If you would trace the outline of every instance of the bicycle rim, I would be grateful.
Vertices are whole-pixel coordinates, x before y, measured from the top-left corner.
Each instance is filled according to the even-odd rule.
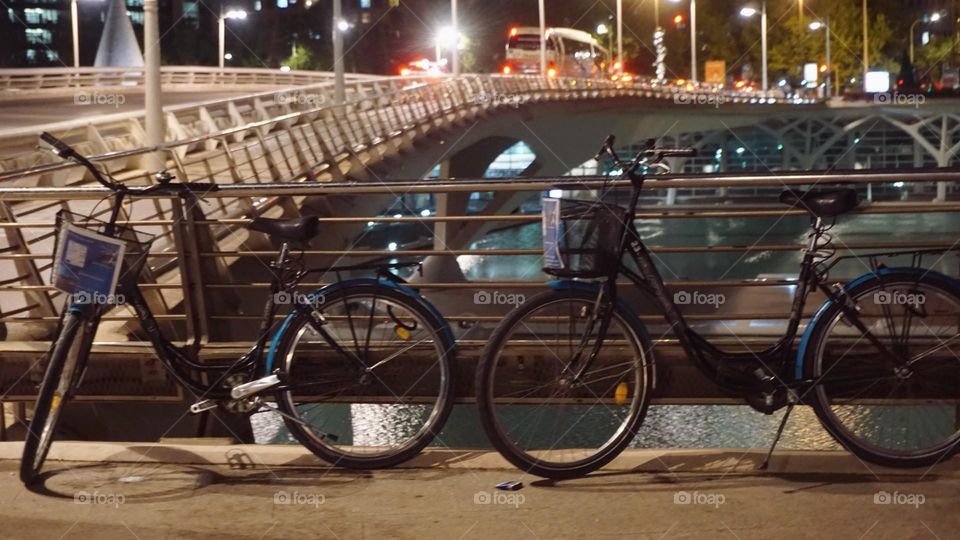
[[[301,442],[332,463],[352,467],[386,467],[410,458],[430,442],[442,426],[452,406],[452,377],[450,360],[453,345],[431,313],[404,293],[385,288],[367,289],[335,293],[318,307],[324,318],[323,335],[312,326],[304,315],[296,326],[284,359],[289,379],[296,388],[281,395],[282,408],[302,421],[287,423]]]
[[[586,474],[614,458],[632,439],[645,412],[649,400],[650,370],[639,334],[618,311],[613,316],[601,349],[579,382],[574,382],[567,368],[575,357],[588,357],[595,346],[599,324],[593,324],[595,295],[584,294],[551,298],[524,308],[506,320],[493,339],[483,361],[485,372],[478,380],[478,394],[483,393],[481,406],[489,423],[488,432],[498,449],[518,467],[542,476],[563,477]],[[592,334],[584,339],[586,328],[592,328]]]
[[[82,334],[80,332],[83,320],[75,314],[69,314],[52,352],[28,429],[21,466],[21,479],[25,482],[32,480],[41,469],[49,452],[63,408],[69,396],[70,389],[77,366]]]
[[[913,280],[886,281],[859,292],[856,297],[860,320],[883,345],[900,357],[915,360],[907,370],[900,368],[837,310],[816,346],[816,361],[813,376],[821,382],[815,389],[820,416],[830,431],[847,447],[867,459],[890,466],[915,466],[935,462],[952,452],[960,439],[960,310],[960,297],[933,282]]]

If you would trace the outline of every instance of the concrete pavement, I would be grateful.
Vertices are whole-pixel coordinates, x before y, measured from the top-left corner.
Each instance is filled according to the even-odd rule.
[[[892,471],[864,465],[842,452],[783,452],[776,455],[771,472],[759,473],[754,469],[764,454],[759,450],[631,450],[603,471],[579,480],[551,482],[524,475],[506,464],[495,454],[479,451],[429,451],[406,467],[384,471],[360,472],[328,468],[296,446],[242,446],[236,445],[55,443],[53,456],[67,460],[51,462],[40,493],[26,491],[16,477],[19,443],[0,443],[0,536],[12,538],[448,538],[954,538],[960,525],[956,501],[960,491],[957,463],[948,463],[928,471]],[[496,491],[493,485],[506,480],[522,480],[526,487],[516,492]]]

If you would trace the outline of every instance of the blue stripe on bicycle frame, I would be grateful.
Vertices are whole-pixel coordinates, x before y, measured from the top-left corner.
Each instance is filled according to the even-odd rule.
[[[872,279],[892,273],[912,273],[943,280],[945,285],[955,289],[958,283],[952,278],[941,273],[922,268],[906,267],[898,268],[880,268],[873,272],[858,277],[844,286],[844,291],[848,291]],[[825,300],[818,310],[809,320],[799,345],[796,359],[795,378],[802,379],[805,354],[813,329],[821,316],[825,313],[827,309],[840,298],[836,294]]]
[[[329,294],[340,288],[369,284],[377,284],[397,289],[418,299],[444,324],[444,330],[449,340],[453,342],[453,334],[446,320],[432,304],[423,299],[421,295],[412,289],[387,279],[359,278],[332,284],[312,292],[307,296],[312,300],[320,296]],[[285,319],[273,337],[265,364],[265,376],[273,372],[273,367],[280,339],[299,312],[294,308]]]

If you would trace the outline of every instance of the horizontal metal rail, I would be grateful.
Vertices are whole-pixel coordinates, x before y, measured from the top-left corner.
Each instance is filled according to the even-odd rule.
[[[66,88],[100,88],[144,86],[144,68],[83,67],[79,68],[28,68],[0,69],[0,94],[19,95],[25,92],[34,92],[40,90],[58,90]],[[258,85],[271,86],[284,85],[295,86],[319,83],[332,80],[334,73],[328,72],[258,68],[220,68],[204,66],[161,66],[161,84],[166,85]],[[371,76],[348,74],[350,78]]]

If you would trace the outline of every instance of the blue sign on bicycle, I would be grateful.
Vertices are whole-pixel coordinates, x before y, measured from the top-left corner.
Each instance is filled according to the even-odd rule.
[[[563,269],[564,265],[559,246],[561,232],[560,209],[560,200],[553,198],[544,198],[542,201],[542,213],[544,268]]]
[[[61,223],[53,267],[52,285],[60,291],[73,295],[84,294],[91,298],[108,297],[113,295],[118,280],[126,244],[121,240],[96,233],[69,223]]]

